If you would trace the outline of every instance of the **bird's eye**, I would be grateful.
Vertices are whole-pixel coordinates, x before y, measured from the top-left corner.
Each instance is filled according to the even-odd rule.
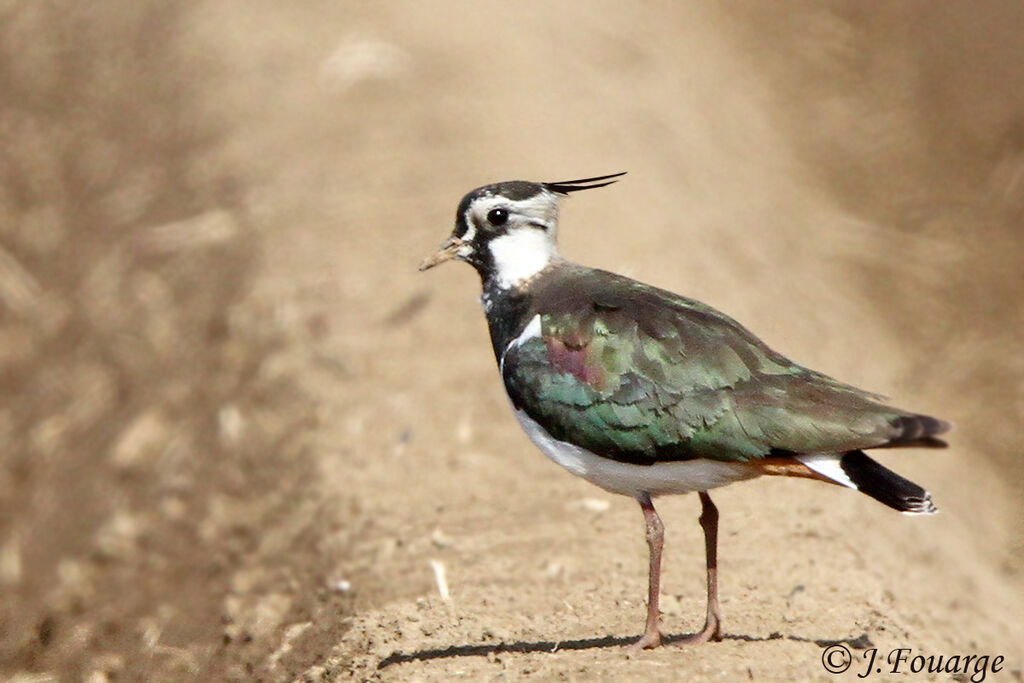
[[[496,208],[488,212],[487,219],[490,224],[494,226],[501,226],[508,222],[508,212],[506,209]]]

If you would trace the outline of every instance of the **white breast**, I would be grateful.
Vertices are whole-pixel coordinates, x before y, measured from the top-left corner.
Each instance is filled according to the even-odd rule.
[[[555,439],[538,423],[521,410],[514,410],[515,414],[525,432],[547,457],[571,472],[610,492],[635,497],[645,492],[651,495],[680,494],[711,489],[761,475],[755,469],[743,463],[718,462],[706,459],[658,463],[651,465],[635,465],[611,460],[569,443]]]

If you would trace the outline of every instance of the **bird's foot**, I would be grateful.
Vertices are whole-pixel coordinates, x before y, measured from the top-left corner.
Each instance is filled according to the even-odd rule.
[[[720,621],[717,615],[709,614],[703,629],[699,632],[682,638],[675,642],[686,645],[705,643],[711,641],[717,642],[722,640]]]
[[[638,640],[628,647],[627,651],[627,655],[632,656],[637,654],[646,649],[652,649],[658,647],[662,644],[662,634],[659,630],[649,630]]]

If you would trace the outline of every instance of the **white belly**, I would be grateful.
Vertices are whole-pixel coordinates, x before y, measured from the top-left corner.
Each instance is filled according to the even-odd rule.
[[[680,494],[711,489],[758,476],[759,472],[743,463],[731,463],[702,459],[641,465],[624,463],[604,458],[578,446],[553,438],[542,426],[520,410],[514,410],[515,414],[525,432],[547,457],[571,472],[610,492],[637,497],[643,492],[651,495]]]

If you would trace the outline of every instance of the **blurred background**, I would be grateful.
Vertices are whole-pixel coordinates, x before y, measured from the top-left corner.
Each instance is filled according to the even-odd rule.
[[[906,454],[900,471],[929,486],[951,520],[935,541],[977,562],[973,581],[1020,589],[1024,557],[1022,422],[1024,408],[1024,6],[1017,2],[785,3],[416,3],[104,0],[96,3],[0,1],[0,675],[22,680],[288,680],[335,649],[352,613],[422,590],[430,578],[385,567],[395,549],[376,540],[431,518],[501,520],[501,485],[530,501],[529,470],[505,483],[493,472],[537,458],[506,418],[471,269],[454,265],[420,277],[415,265],[449,233],[457,200],[476,185],[516,178],[549,181],[629,170],[621,184],[568,201],[562,212],[562,253],[708,301],[741,320],[773,346],[801,362],[959,424],[948,452]],[[508,442],[484,467],[457,454]],[[485,501],[460,491],[481,484]]]

